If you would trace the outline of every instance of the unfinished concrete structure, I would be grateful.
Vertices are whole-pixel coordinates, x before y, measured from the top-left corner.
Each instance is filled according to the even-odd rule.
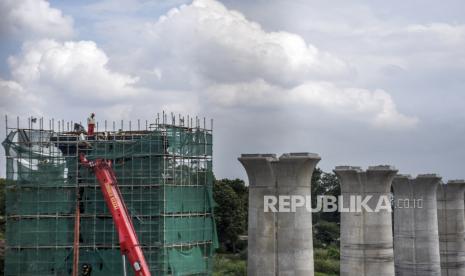
[[[305,153],[284,154],[278,159],[272,154],[243,154],[239,159],[246,170],[249,180],[249,223],[248,234],[249,238],[248,253],[248,276],[260,275],[283,275],[314,276],[313,257],[312,220],[311,212],[304,208],[297,208],[295,212],[284,212],[280,213],[264,212],[264,196],[269,195],[278,197],[296,195],[303,196],[310,200],[311,190],[311,177],[314,169],[320,158],[317,154]]]
[[[248,252],[247,275],[276,275],[276,226],[276,218],[277,214],[272,212],[264,213],[264,195],[276,195],[276,185],[271,162],[278,160],[274,154],[243,154],[239,160],[244,167],[247,173],[249,181],[248,231]]]
[[[340,259],[340,275],[343,276],[394,276],[394,271],[393,240],[392,231],[391,211],[383,209],[378,212],[368,212],[361,208],[359,212],[342,212],[341,215]],[[380,201],[378,200],[390,197],[390,192],[391,184],[397,170],[390,166],[373,166],[364,171],[359,167],[343,166],[337,166],[334,171],[339,179],[341,184],[341,191],[344,207],[348,208],[350,199],[361,197],[362,200],[367,197],[372,196],[368,203],[368,207],[374,210]]]
[[[444,185],[444,184],[438,186],[437,195],[437,199],[438,209],[437,209],[439,233],[441,262],[441,270],[442,276],[461,276],[465,275],[465,243],[464,202],[465,180],[453,180]]]
[[[407,175],[398,175],[393,179],[394,199],[394,247],[395,269],[396,276],[440,276],[441,272],[439,246],[436,189],[442,178],[434,174],[427,174],[423,175],[419,175],[414,179]]]

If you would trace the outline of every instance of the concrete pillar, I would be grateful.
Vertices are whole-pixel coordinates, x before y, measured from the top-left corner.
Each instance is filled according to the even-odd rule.
[[[277,214],[277,239],[278,275],[301,276],[314,276],[313,248],[312,227],[312,213],[304,207],[302,208],[296,208],[295,212],[281,212]],[[311,178],[316,164],[321,160],[317,154],[303,153],[282,154],[278,162],[272,163],[276,179],[278,196],[293,196],[297,195],[305,197],[309,202],[311,198]]]
[[[465,180],[453,180],[455,181],[450,181],[445,185],[443,184],[438,186],[437,195],[438,210],[437,208],[440,245],[441,265],[441,270],[442,276],[461,276],[465,275],[465,241],[464,204]]]
[[[341,247],[340,276],[394,276],[394,271],[393,240],[392,233],[392,217],[391,210],[382,209],[377,212],[369,212],[362,208],[356,212],[341,212]],[[370,209],[375,210],[377,206],[386,206],[382,200],[390,198],[390,190],[392,181],[397,171],[390,166],[377,166],[369,167],[367,171],[362,171],[360,167],[338,166],[334,171],[339,179],[341,184],[341,190],[343,202],[343,207],[350,207],[349,201],[358,197],[362,200],[368,197],[371,197],[367,204]]]
[[[257,275],[276,275],[277,271],[276,240],[276,214],[271,212],[264,212],[264,195],[276,195],[276,183],[274,174],[272,169],[271,162],[278,160],[274,154],[242,154],[239,160],[244,167],[247,173],[249,181],[249,195],[248,218],[248,251],[247,274],[252,276]]]
[[[394,246],[395,268],[396,276],[441,276],[439,245],[436,190],[442,178],[434,174],[428,174],[426,175],[419,175],[414,179],[406,175],[398,175],[393,179],[394,199]]]
[[[264,212],[264,195],[285,196],[300,196],[307,197],[306,200],[310,200],[311,190],[311,177],[314,169],[320,158],[317,154],[305,153],[282,154],[278,161],[274,155],[268,154],[242,154],[239,160],[247,171],[249,182],[249,198],[248,261],[247,275],[252,276],[273,275],[286,276],[314,276],[313,255],[312,214],[304,207],[296,208],[295,212]]]

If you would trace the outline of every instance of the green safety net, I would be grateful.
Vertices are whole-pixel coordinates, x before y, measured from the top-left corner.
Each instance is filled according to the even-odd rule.
[[[73,252],[72,254],[72,249],[52,249],[48,248],[44,249],[32,249],[15,250],[8,250],[7,248],[5,259],[5,275],[25,275],[29,276],[40,275],[71,275],[71,267]]]
[[[200,274],[206,270],[206,264],[202,253],[199,247],[194,247],[188,250],[182,250],[174,248],[169,250],[169,266],[173,275],[178,276],[196,274]]]
[[[213,253],[218,244],[213,213],[214,203],[212,196],[212,135],[209,131],[172,126],[165,126],[157,130],[141,133],[127,133],[115,134],[95,140],[79,140],[77,135],[64,135],[50,132],[23,130],[12,131],[3,143],[7,157],[6,228],[6,240],[5,275],[70,275],[73,264],[73,248],[76,201],[79,197],[80,207],[79,267],[86,264],[92,268],[92,275],[117,275],[122,273],[122,261],[115,228],[93,173],[78,164],[78,152],[85,152],[88,159],[105,158],[113,161],[113,167],[122,193],[151,271],[155,275],[211,275]]]

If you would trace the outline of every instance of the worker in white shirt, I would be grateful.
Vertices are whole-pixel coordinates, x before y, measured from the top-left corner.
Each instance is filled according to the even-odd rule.
[[[95,123],[95,114],[93,113],[91,113],[90,117],[87,118],[88,128],[88,135],[90,136],[94,135]]]

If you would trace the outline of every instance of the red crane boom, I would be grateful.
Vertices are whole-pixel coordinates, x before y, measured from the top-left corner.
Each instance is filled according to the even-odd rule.
[[[98,159],[90,162],[82,152],[79,157],[81,165],[90,168],[95,174],[98,181],[105,200],[110,211],[117,231],[118,232],[121,254],[127,257],[134,271],[136,276],[150,276],[151,274],[146,261],[136,233],[132,221],[125,204],[116,180],[115,174],[111,166],[112,162],[110,160]]]

